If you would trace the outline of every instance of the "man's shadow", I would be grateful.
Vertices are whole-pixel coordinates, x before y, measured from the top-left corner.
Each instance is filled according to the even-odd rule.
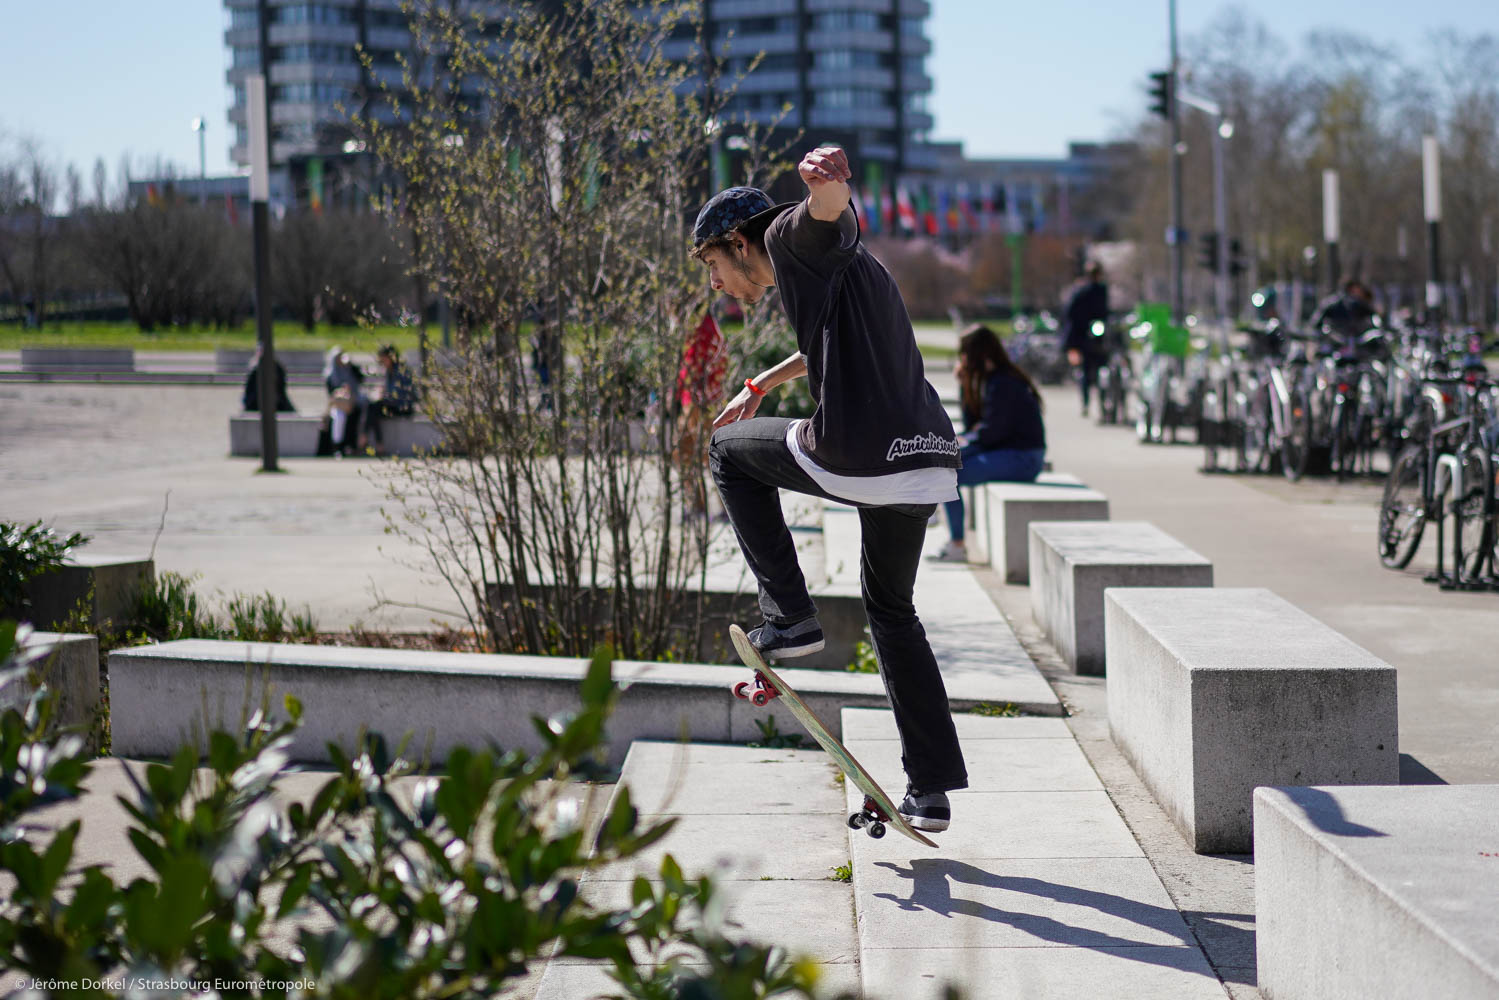
[[[995,874],[961,861],[938,859],[914,859],[908,868],[887,861],[876,864],[911,882],[909,897],[903,898],[890,893],[875,893],[875,898],[887,900],[907,911],[928,911],[948,917],[967,917],[1009,926],[1041,940],[1062,945],[1106,951],[1144,963],[1200,973],[1203,969],[1197,942],[1181,913],[1172,907],[1163,907],[1087,888],[1059,884],[1034,877]],[[1102,931],[1077,927],[1044,915],[1007,911],[979,901],[952,895],[953,884],[1004,890],[1049,899],[1071,906],[1084,907],[1155,932],[1151,940],[1139,940]],[[1224,939],[1236,939],[1236,946],[1253,951],[1254,930],[1240,925],[1253,922],[1253,914],[1201,913],[1200,917],[1220,923]],[[1160,934],[1173,940],[1160,940]]]

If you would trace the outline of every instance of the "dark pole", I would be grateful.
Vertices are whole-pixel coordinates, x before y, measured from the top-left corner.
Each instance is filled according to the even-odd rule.
[[[1428,278],[1426,290],[1426,301],[1428,316],[1431,320],[1440,322],[1443,314],[1443,282],[1440,251],[1441,204],[1439,145],[1436,136],[1424,136],[1423,143],[1424,206],[1428,230]]]
[[[1170,126],[1169,164],[1171,195],[1171,229],[1170,252],[1172,275],[1172,319],[1175,324],[1183,323],[1185,314],[1184,297],[1184,283],[1183,194],[1180,157],[1181,136],[1180,105],[1177,96],[1179,81],[1179,65],[1176,0],[1170,0],[1170,67],[1168,105]]]
[[[258,340],[260,351],[258,372],[260,412],[262,471],[278,472],[277,414],[280,402],[277,382],[270,295],[268,192],[269,188],[269,130],[266,100],[266,78],[262,72],[247,79],[247,94],[249,102],[252,224],[253,236],[255,303]]]

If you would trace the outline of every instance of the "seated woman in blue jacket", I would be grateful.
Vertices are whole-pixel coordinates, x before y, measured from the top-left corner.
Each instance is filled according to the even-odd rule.
[[[1031,378],[1013,363],[995,332],[983,325],[972,325],[961,336],[955,374],[959,386],[964,427],[961,469],[958,473],[958,486],[997,481],[1033,482],[1043,469],[1046,447],[1040,394]],[[951,538],[939,557],[949,561],[966,561],[964,504],[960,493],[958,499],[945,503]]]

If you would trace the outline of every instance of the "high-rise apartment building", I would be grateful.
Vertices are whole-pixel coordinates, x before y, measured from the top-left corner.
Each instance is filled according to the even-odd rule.
[[[848,148],[865,185],[887,188],[897,177],[933,170],[938,158],[926,139],[933,122],[925,104],[933,85],[925,67],[931,45],[925,34],[930,0],[701,0],[702,29],[714,56],[725,59],[726,79],[741,79],[727,116],[771,123],[803,136],[795,151],[832,142]],[[236,135],[230,155],[239,165],[249,163],[244,78],[261,68],[261,51],[267,52],[273,166],[300,202],[333,197],[333,178],[348,161],[346,115],[383,82],[400,82],[398,55],[412,51],[411,34],[399,0],[224,0],[229,19],[224,38],[229,51],[230,121]],[[667,55],[687,62],[706,59],[697,28],[672,41]],[[363,68],[356,52],[361,45],[371,55],[373,67]],[[765,53],[754,72],[744,75],[755,55]]]

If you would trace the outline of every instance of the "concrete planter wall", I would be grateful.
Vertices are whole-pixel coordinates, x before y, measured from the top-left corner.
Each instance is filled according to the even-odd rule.
[[[102,626],[127,620],[141,589],[154,583],[154,565],[152,560],[83,552],[72,555],[63,567],[32,579],[25,587],[31,606],[28,616],[37,628],[54,628],[69,620],[79,607],[83,607],[86,625]]]
[[[100,348],[78,347],[62,348],[40,347],[23,347],[20,352],[21,370],[35,372],[107,372],[133,371],[135,367],[134,349],[128,348]]]

